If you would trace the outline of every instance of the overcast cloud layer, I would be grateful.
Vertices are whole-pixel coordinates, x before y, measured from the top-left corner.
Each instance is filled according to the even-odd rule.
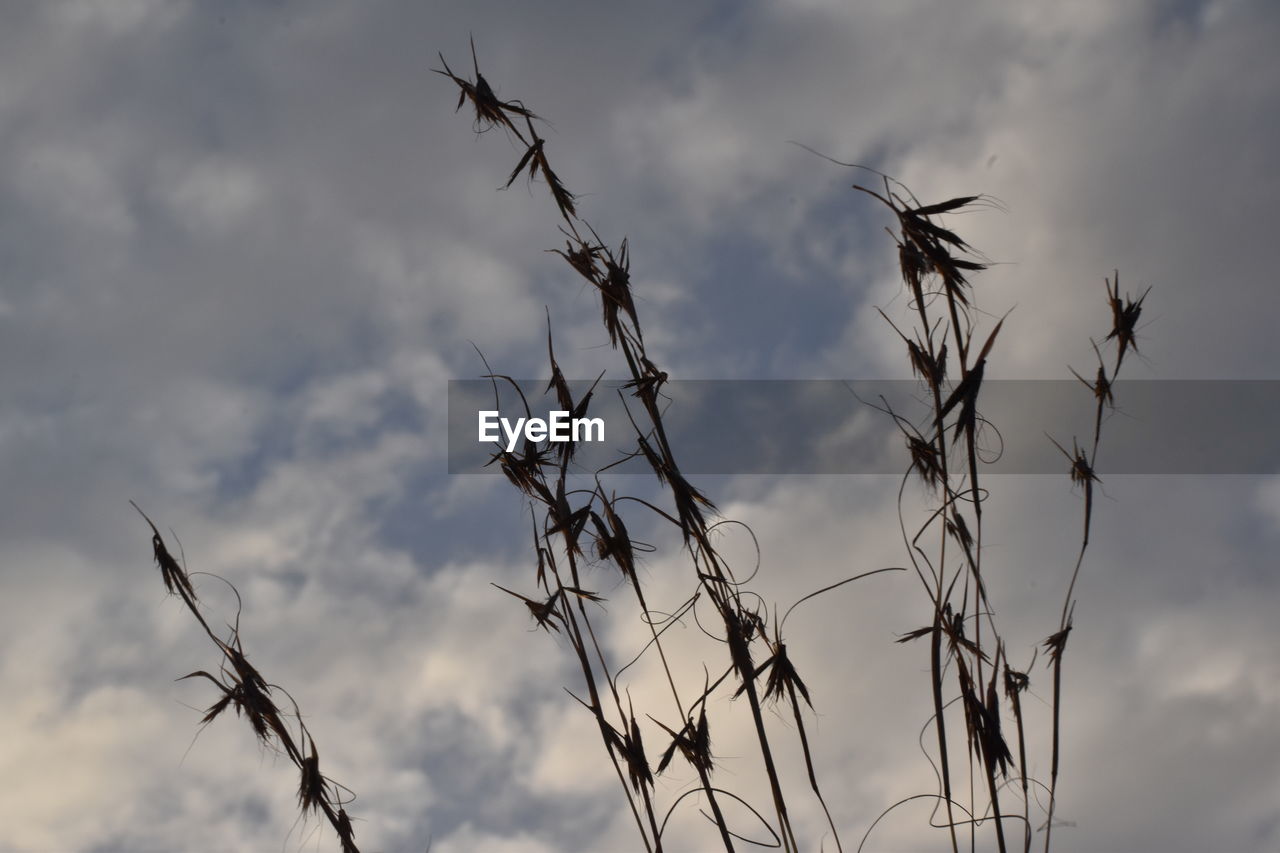
[[[129,498],[180,537],[190,568],[231,579],[245,598],[241,624],[252,660],[300,702],[332,776],[356,791],[356,836],[365,851],[635,850],[623,798],[586,715],[561,689],[577,687],[566,648],[530,627],[523,606],[489,585],[532,588],[527,510],[501,478],[446,475],[446,382],[483,374],[473,341],[500,373],[544,376],[547,311],[568,376],[618,375],[595,299],[547,249],[563,245],[544,186],[498,188],[521,152],[496,132],[476,137],[438,66],[437,49],[461,72],[473,33],[486,78],[551,121],[547,152],[604,239],[630,238],[634,286],[650,351],[676,379],[906,379],[903,345],[875,310],[906,312],[883,212],[849,185],[865,178],[787,142],[895,174],[926,201],[986,192],[1001,206],[949,221],[996,264],[976,282],[982,307],[1007,319],[987,375],[1058,380],[1091,366],[1089,339],[1107,332],[1104,275],[1135,294],[1152,285],[1130,379],[1280,379],[1280,296],[1272,253],[1279,192],[1280,7],[1262,0],[1095,3],[571,3],[71,1],[7,5],[0,33],[0,734],[0,848],[8,850],[331,850],[329,830],[296,822],[293,768],[258,748],[241,721],[219,718],[189,748],[212,685],[173,678],[212,665],[211,647],[151,569],[149,534]],[[1060,851],[1280,850],[1279,479],[1256,477],[1105,477],[1068,659]],[[929,716],[926,648],[892,642],[929,612],[913,578],[883,575],[812,603],[788,643],[814,693],[821,771],[847,846],[898,798],[933,791],[933,775],[915,740]],[[753,587],[781,606],[852,573],[902,563],[893,477],[709,477],[698,484],[759,537],[763,567]],[[1052,629],[1078,541],[1081,499],[1064,476],[993,478],[985,558],[1020,661]],[[944,849],[923,806],[902,808],[876,827],[870,849]],[[722,776],[756,794],[741,711],[723,702]],[[675,604],[688,590],[688,560],[669,547],[645,563],[654,593]],[[700,850],[716,842],[691,808],[676,816],[671,849]],[[796,806],[804,848],[818,849],[826,825],[813,804]],[[229,592],[207,576],[199,584],[220,621],[235,613]],[[622,657],[644,641],[638,622],[604,639]],[[1050,680],[1038,663],[1031,701],[1043,723]],[[691,781],[677,770],[658,782],[669,803]],[[730,534],[725,547],[750,562],[751,548]],[[618,582],[602,573],[592,583],[611,596]]]

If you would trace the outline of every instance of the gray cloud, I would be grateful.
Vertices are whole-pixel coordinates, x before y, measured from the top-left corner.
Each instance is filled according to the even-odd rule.
[[[586,9],[578,5],[138,2],[16,6],[0,36],[0,475],[7,486],[0,521],[1,773],[23,782],[0,802],[0,844],[18,849],[270,849],[307,842],[316,824],[295,827],[291,768],[252,746],[248,732],[221,718],[184,755],[210,691],[172,678],[211,663],[210,650],[151,573],[146,530],[126,502],[131,497],[180,536],[192,568],[226,576],[245,594],[244,638],[254,662],[298,697],[333,776],[358,791],[356,837],[369,850],[625,849],[634,837],[588,717],[560,689],[576,684],[563,648],[528,624],[523,606],[488,585],[528,585],[527,513],[506,489],[445,473],[446,381],[481,374],[473,340],[501,373],[543,374],[547,306],[568,374],[616,373],[592,296],[564,275],[550,203],[540,185],[496,192],[521,152],[496,133],[473,138],[434,53],[465,69],[472,32],[489,79],[548,118],[551,158],[606,240],[631,235],[636,289],[651,348],[677,378],[903,378],[901,342],[870,307],[905,310],[881,213],[848,185],[872,179],[786,145],[788,139],[898,175],[927,199],[987,191],[1004,205],[954,223],[998,264],[978,284],[983,306],[1011,314],[992,362],[1002,376],[1061,378],[1092,361],[1087,339],[1107,330],[1101,278],[1118,266],[1123,288],[1152,290],[1133,378],[1271,378],[1278,362],[1268,226],[1277,197],[1277,12],[1262,2],[1091,5],[671,4]],[[1062,816],[1077,822],[1054,839],[1069,850],[1266,850],[1278,844],[1274,555],[1280,506],[1269,478],[1108,478],[1082,588],[1069,682]],[[815,694],[824,778],[848,844],[898,797],[931,790],[931,774],[914,741],[928,715],[923,650],[893,643],[924,611],[912,577],[879,577],[808,605],[791,641]],[[890,478],[705,478],[726,515],[752,523],[764,553],[757,589],[782,605],[853,572],[902,561]],[[1003,586],[996,599],[1027,656],[1054,617],[1078,536],[1080,501],[1065,481],[993,477],[988,557]],[[741,710],[725,703],[718,748],[745,792],[754,791]],[[878,843],[913,849],[939,842],[920,809],[905,808],[875,830]],[[645,561],[655,596],[674,606],[690,589],[674,545]],[[604,641],[620,655],[643,641],[643,625],[623,621]],[[209,577],[199,579],[220,621],[233,617],[231,596]],[[706,841],[693,811],[677,816],[682,846]],[[628,612],[616,580],[596,576],[613,612]],[[824,830],[811,805],[797,805],[809,844]],[[636,703],[658,688],[635,678]],[[660,783],[673,798],[687,778]]]

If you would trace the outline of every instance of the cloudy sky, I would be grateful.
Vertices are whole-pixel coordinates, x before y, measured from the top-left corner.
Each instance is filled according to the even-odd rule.
[[[293,767],[257,746],[241,720],[220,718],[192,743],[213,686],[173,678],[217,663],[211,646],[151,566],[149,535],[130,498],[180,539],[190,569],[220,574],[241,590],[243,639],[254,663],[302,705],[329,774],[357,792],[355,835],[365,851],[535,851],[636,849],[623,798],[587,715],[561,688],[576,688],[567,648],[531,627],[521,604],[489,585],[532,588],[527,509],[501,478],[446,474],[446,382],[483,373],[472,343],[504,374],[544,376],[547,311],[569,376],[620,375],[595,299],[549,249],[564,245],[542,185],[497,192],[521,151],[498,132],[475,136],[435,53],[466,70],[472,33],[488,81],[548,119],[547,153],[604,239],[630,238],[633,280],[650,353],[680,379],[907,379],[903,347],[874,308],[906,313],[883,211],[849,186],[861,177],[787,142],[895,174],[926,201],[986,192],[1001,206],[948,221],[997,264],[976,281],[981,306],[1006,321],[988,375],[1055,380],[1092,367],[1088,340],[1109,328],[1102,280],[1119,268],[1122,289],[1151,288],[1130,379],[1272,379],[1280,370],[1280,298],[1273,259],[1280,104],[1280,8],[1263,0],[1044,3],[652,2],[646,4],[71,0],[6,5],[0,35],[0,742],[0,848],[8,850],[333,850],[329,829],[297,820]],[[1279,480],[1266,476],[1105,476],[1068,659],[1059,850],[1259,851],[1280,849]],[[928,718],[927,649],[893,640],[928,619],[915,579],[888,574],[811,603],[788,644],[815,696],[811,724],[833,813],[848,847],[897,799],[934,790],[931,770],[915,739]],[[751,524],[761,545],[760,594],[783,605],[852,573],[902,563],[893,477],[723,477],[699,480],[727,516]],[[1054,628],[1078,539],[1082,500],[1064,476],[992,478],[985,560],[1016,661]],[[759,788],[738,705],[722,700],[721,781],[753,795]],[[869,849],[941,849],[948,843],[917,804],[877,824]],[[654,592],[675,603],[688,591],[688,559],[665,547],[644,563]],[[672,850],[705,850],[714,839],[690,807],[673,818]],[[234,601],[215,579],[196,578],[217,625],[234,617]],[[796,806],[803,847],[817,850],[826,828],[813,803]],[[1051,683],[1038,663],[1028,701],[1042,723]],[[605,639],[620,656],[642,636],[629,622]],[[668,804],[690,785],[677,768],[657,786]],[[1264,441],[1245,425],[1204,442]],[[593,582],[606,597],[626,591],[602,572]],[[725,549],[752,558],[731,534]]]

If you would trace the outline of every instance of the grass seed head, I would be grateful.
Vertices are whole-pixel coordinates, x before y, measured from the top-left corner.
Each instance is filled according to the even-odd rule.
[[[169,594],[182,594],[192,602],[197,601],[194,589],[186,571],[168,550],[154,522],[131,499],[130,503],[144,519],[152,530],[153,557],[162,574],[162,580]]]
[[[1120,294],[1117,270],[1113,280],[1106,280],[1107,297],[1112,313],[1112,328],[1105,340],[1115,339],[1118,345],[1117,368],[1127,351],[1131,349],[1136,353],[1138,349],[1136,342],[1136,327],[1141,314],[1143,302],[1150,291],[1150,287],[1135,300],[1127,294],[1122,298]]]
[[[691,766],[703,773],[710,774],[713,768],[709,730],[709,726],[704,703],[696,723],[692,715],[688,718],[681,730],[677,732],[658,721],[653,720],[673,737],[672,742],[665,751],[657,769],[658,775],[663,772],[678,751]]]
[[[299,802],[302,812],[318,810],[325,797],[325,780],[319,769],[318,754],[314,741],[312,741],[310,754],[303,759],[300,768]]]
[[[1069,621],[1065,627],[1051,635],[1043,641],[1042,645],[1048,650],[1050,662],[1053,663],[1059,661],[1066,645],[1068,637],[1072,629],[1072,626]]]
[[[349,817],[343,808],[339,808],[337,814],[337,825],[336,829],[341,843],[343,853],[358,853],[354,840],[354,831]]]
[[[937,446],[915,435],[907,434],[906,439],[911,461],[911,465],[926,485],[935,489],[943,482],[943,475]]]
[[[1028,690],[1030,685],[1029,675],[1027,673],[1014,670],[1006,664],[1004,668],[1004,684],[1006,696],[1015,701],[1018,695]]]
[[[490,84],[479,71],[473,40],[471,48],[475,78],[474,83],[453,73],[442,54],[438,54],[444,69],[433,69],[438,73],[451,79],[459,88],[459,97],[455,112],[470,100],[475,110],[474,131],[481,134],[495,126],[501,126],[513,133],[522,143],[526,141],[512,118],[517,117],[530,121],[537,117],[518,101],[503,101],[498,98]]]
[[[633,711],[629,723],[629,733],[626,737],[621,739],[623,757],[627,764],[629,778],[634,790],[638,793],[642,787],[646,786],[652,789],[655,784],[653,774],[648,764],[644,749],[641,732]]]
[[[774,653],[769,676],[763,696],[769,698],[778,699],[791,696],[793,691],[797,691],[811,708],[813,707],[808,688],[800,677],[788,657],[786,643],[779,642],[774,644]]]
[[[559,615],[556,610],[556,605],[561,595],[561,590],[557,589],[544,601],[535,600],[515,592],[493,582],[491,585],[523,601],[530,613],[534,617],[536,626],[548,631],[553,630],[560,631],[560,627],[555,622]]]

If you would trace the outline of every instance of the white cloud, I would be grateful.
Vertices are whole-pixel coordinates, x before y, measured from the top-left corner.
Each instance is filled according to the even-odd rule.
[[[94,151],[70,144],[58,146],[45,146],[26,152],[25,158],[17,165],[19,187],[38,210],[48,211],[72,226],[83,226],[92,233],[101,233],[118,238],[127,238],[135,232],[136,222],[110,164]]]
[[[121,0],[117,2],[105,2],[101,0],[71,0],[71,2],[57,4],[54,8],[55,15],[72,26],[100,28],[108,34],[117,37],[134,32],[143,27],[160,30],[175,25],[185,12],[188,4],[179,0]]]
[[[240,164],[208,159],[201,162],[171,165],[165,185],[166,194],[178,217],[195,233],[207,228],[222,232],[245,221],[262,199],[263,191],[252,170]]]
[[[986,191],[1007,208],[948,220],[999,264],[977,279],[980,303],[997,314],[1016,304],[992,359],[1001,375],[1059,376],[1090,361],[1087,338],[1107,331],[1101,279],[1118,266],[1123,289],[1153,287],[1132,376],[1270,376],[1277,362],[1268,225],[1275,198],[1276,14],[1264,3],[1009,5],[839,4],[601,9],[475,6],[466,22],[433,5],[283,6],[213,11],[188,4],[77,2],[15,21],[0,37],[1,172],[0,247],[7,278],[0,304],[0,473],[4,478],[0,668],[16,699],[0,710],[0,773],[25,780],[0,806],[8,843],[31,847],[191,847],[193,837],[239,850],[280,845],[294,817],[291,768],[260,753],[237,720],[218,720],[180,762],[209,689],[170,678],[209,664],[212,651],[148,567],[148,532],[125,503],[130,496],[181,537],[192,568],[222,574],[241,588],[249,655],[300,700],[331,774],[362,794],[352,809],[363,848],[527,851],[633,845],[633,828],[588,714],[561,690],[578,686],[562,640],[531,628],[523,604],[488,585],[533,586],[527,515],[502,481],[444,475],[445,381],[479,374],[473,340],[503,374],[544,374],[546,309],[562,365],[579,377],[622,366],[605,347],[594,295],[548,249],[563,244],[543,185],[495,193],[522,152],[495,132],[473,139],[446,80],[428,72],[438,48],[461,70],[471,30],[492,83],[549,118],[548,155],[605,239],[632,236],[633,278],[651,349],[676,376],[906,375],[901,343],[870,306],[906,312],[880,210],[848,187],[864,178],[785,145],[788,138],[895,173],[927,200]],[[1278,535],[1271,482],[1105,478],[1073,636],[1062,796],[1064,849],[1272,849],[1276,844],[1274,589],[1267,567]],[[914,742],[929,713],[925,649],[893,642],[928,616],[910,573],[861,580],[801,606],[787,623],[788,641],[819,709],[806,720],[847,847],[898,797],[930,791],[933,777]],[[708,479],[725,514],[753,525],[764,562],[752,588],[781,606],[850,574],[904,562],[890,479]],[[993,482],[986,550],[1019,661],[1053,622],[1078,537],[1080,501],[1065,482],[1010,478]],[[743,703],[714,702],[723,782],[765,801]],[[693,588],[679,545],[638,520],[631,526],[664,546],[641,566],[656,608],[674,609]],[[648,638],[617,575],[592,571],[589,584],[610,598],[599,641],[620,660]],[[917,803],[877,826],[874,843],[912,848],[941,842]],[[649,660],[626,674],[636,706],[673,723],[669,691]],[[670,636],[681,684],[701,684],[700,655],[722,653],[691,624]],[[806,850],[826,831],[792,752],[786,753]],[[696,809],[686,800],[668,849],[706,840]],[[213,613],[230,620],[232,599],[216,580],[198,578]],[[739,569],[755,562],[748,540],[729,528],[723,538]],[[668,805],[692,777],[674,767],[658,788]],[[1043,733],[1047,676],[1037,668],[1032,713]],[[651,759],[665,747],[660,729],[644,721]],[[791,743],[793,722],[769,718],[779,743]]]

